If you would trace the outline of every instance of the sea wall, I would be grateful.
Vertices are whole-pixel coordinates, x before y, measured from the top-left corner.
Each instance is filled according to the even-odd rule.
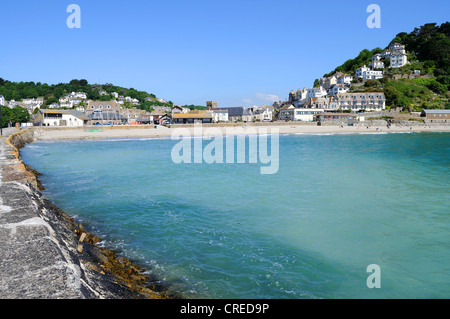
[[[155,299],[177,297],[166,293],[163,285],[158,284],[156,280],[145,274],[144,269],[115,252],[99,246],[101,239],[86,231],[85,227],[74,220],[42,195],[39,189],[37,173],[26,166],[20,159],[20,148],[34,141],[34,129],[27,129],[10,136],[8,140],[0,139],[0,299],[144,299],[151,298]]]

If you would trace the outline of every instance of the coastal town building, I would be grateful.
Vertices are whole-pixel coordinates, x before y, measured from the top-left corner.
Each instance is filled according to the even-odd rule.
[[[213,109],[218,108],[218,102],[216,101],[208,101],[206,102],[207,110],[209,110]]]
[[[323,109],[311,108],[296,108],[294,112],[294,121],[297,121],[310,122],[314,121],[314,116],[317,114],[324,112],[324,110]]]
[[[399,68],[404,66],[408,64],[407,55],[403,53],[399,54],[393,55],[390,56],[390,67],[395,68]]]
[[[344,74],[337,79],[337,84],[345,85],[349,86],[353,80],[353,76],[346,74]]]
[[[327,95],[327,92],[324,87],[320,86],[321,87],[314,87],[307,90],[307,92],[306,99],[308,100],[312,98],[318,98],[323,97]]]
[[[312,98],[308,100],[308,102],[305,106],[306,108],[315,109],[328,109],[330,108],[330,104],[333,99],[333,97],[328,96],[326,97]]]
[[[370,68],[369,68],[365,65],[361,67],[356,69],[355,73],[357,78],[363,78],[363,74],[366,72],[370,71]]]
[[[391,55],[405,54],[406,53],[405,46],[397,42],[393,42],[389,47],[389,51]]]
[[[37,125],[42,126],[52,126],[75,127],[80,127],[88,123],[89,119],[84,113],[74,110],[58,110],[40,109],[36,115],[34,120]]]
[[[12,108],[16,108],[14,107],[20,106],[20,103],[14,100],[9,100],[11,101],[7,101],[6,104],[8,105],[5,105],[12,109]]]
[[[157,106],[153,105],[152,108],[153,108],[155,112],[156,111],[163,113],[171,113],[172,111],[172,109],[170,107],[166,106]],[[187,112],[189,111],[188,109]]]
[[[382,58],[382,54],[378,53],[374,55],[373,56],[371,60],[372,62],[376,61],[380,61]]]
[[[212,120],[215,124],[216,123],[228,122],[228,110],[226,109],[223,110],[219,109],[215,109],[210,111],[211,115],[212,113]]]
[[[356,115],[351,113],[337,113],[325,112],[323,113],[319,113],[314,116],[316,121],[321,122],[332,122],[336,124],[345,124],[356,123],[358,120]]]
[[[164,125],[171,124],[173,119],[172,120],[172,116],[168,114],[165,114],[158,119],[159,120],[154,120],[154,124]]]
[[[273,120],[273,112],[274,108],[270,106],[264,105],[263,105],[259,107],[258,106],[254,106],[250,108],[244,110],[243,121],[246,122],[269,122]]]
[[[321,88],[322,87],[326,90],[327,90],[334,85],[338,83],[338,78],[344,74],[340,72],[336,72],[338,73],[332,75],[329,77],[324,77],[319,80],[319,84]]]
[[[299,107],[303,105],[307,102],[307,95],[308,91],[305,87],[304,89],[298,89],[295,93],[292,89],[289,95],[289,103],[293,104],[295,107]]]
[[[0,106],[5,106],[5,99],[3,95],[0,95]]]
[[[295,116],[295,112],[296,108],[292,105],[287,105],[281,109],[278,115],[278,119],[282,121],[294,121]]]
[[[438,121],[446,121],[450,120],[450,110],[446,109],[444,110],[438,109],[434,109],[436,110],[425,110],[421,113],[421,117],[425,117],[427,120]]]
[[[381,79],[383,76],[383,71],[375,71],[365,65],[364,66],[357,69],[356,70],[356,76],[363,79],[364,80]]]
[[[223,108],[213,108],[209,109],[210,111],[227,110],[228,114],[228,120],[231,122],[238,122],[243,121],[244,111],[244,107],[227,107]]]
[[[23,99],[21,103],[16,105],[16,106],[20,106],[19,105],[26,109],[30,114],[37,108],[39,109],[44,103],[44,98],[42,97],[37,97],[39,98]]]
[[[135,124],[144,125],[153,124],[153,117],[151,115],[147,115],[145,116],[139,117],[135,119],[133,119],[131,123],[129,121],[129,123],[133,125]]]
[[[371,80],[382,79],[383,77],[383,71],[375,71],[371,70],[363,73],[363,77],[362,75],[363,80]]]
[[[404,66],[408,64],[407,56],[406,53],[405,46],[399,43],[395,42],[396,43],[392,43],[389,47],[390,55],[390,67],[395,68],[399,68]]]
[[[373,56],[370,65],[369,63],[369,67],[373,70],[378,69],[384,69],[385,65],[384,66],[384,62],[381,61],[382,57],[383,57],[382,54],[378,53]]]
[[[55,102],[51,104],[47,107],[50,109],[58,109],[60,108],[60,104],[59,104]]]
[[[88,118],[90,122],[90,124],[95,125],[114,125],[126,123],[128,119],[124,115],[117,112],[108,111],[96,110],[88,115]]]
[[[115,101],[88,101],[86,111],[88,114],[92,113],[97,110],[111,112],[119,113],[121,109],[119,104]]]
[[[329,94],[334,96],[340,93],[344,93],[348,92],[349,88],[350,87],[345,86],[342,84],[337,84],[332,86],[328,92]]]
[[[273,119],[273,109],[269,107],[262,107],[260,108],[254,108],[252,114],[253,112],[253,119],[254,121],[263,122],[272,121]]]
[[[385,68],[384,63],[384,62],[377,60],[376,61],[372,61],[369,65],[369,66],[372,70],[379,69],[383,69]]]
[[[179,105],[174,106],[171,110],[171,114],[173,115],[175,114],[179,114],[188,113],[190,110],[187,108],[185,108]]]
[[[161,111],[154,110],[154,111],[150,113],[150,116],[152,116],[154,122],[155,120],[156,122],[160,120],[165,114],[166,116],[166,113]]]
[[[384,93],[378,92],[368,92],[364,93],[352,93],[338,94],[336,95],[337,105],[337,109],[357,111],[358,110],[371,111],[382,110],[386,108],[386,99]]]
[[[213,118],[212,114],[208,113],[204,112],[206,113],[195,113],[177,114],[173,115],[172,120],[174,124],[203,124],[212,123]]]

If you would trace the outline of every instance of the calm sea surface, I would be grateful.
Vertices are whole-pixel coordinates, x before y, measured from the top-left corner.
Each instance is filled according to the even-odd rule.
[[[260,164],[173,164],[170,151],[177,142],[166,139],[144,139],[50,142],[40,142],[26,146],[21,152],[24,161],[43,174],[41,180],[46,188],[45,195],[103,239],[105,245],[142,264],[171,285],[172,289],[193,298],[450,298],[450,133],[417,134],[327,135],[280,135],[279,172],[273,175],[260,175]],[[381,271],[381,289],[369,289],[366,284],[370,264],[379,264]]]

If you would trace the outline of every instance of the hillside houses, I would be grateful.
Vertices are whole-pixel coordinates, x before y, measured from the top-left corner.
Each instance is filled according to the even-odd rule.
[[[312,110],[324,110],[329,112],[344,111],[356,112],[359,111],[379,111],[386,108],[386,98],[384,93],[370,92],[363,92],[353,93],[351,88],[363,85],[360,83],[370,80],[378,80],[383,78],[386,58],[390,60],[390,67],[395,68],[399,68],[408,64],[408,62],[405,46],[396,42],[391,44],[388,48],[380,53],[374,54],[369,64],[360,66],[356,69],[354,74],[345,74],[341,72],[336,72],[330,76],[324,77],[319,80],[319,87],[300,89],[296,91],[290,91],[288,101],[281,104],[278,118],[282,120],[302,120],[307,117],[296,117],[297,109],[299,114],[310,114]]]
[[[387,49],[381,53],[381,57],[390,59],[390,67],[395,68],[399,68],[404,66],[408,64],[408,61],[406,53],[405,46],[399,43],[395,42],[390,45],[388,49]]]
[[[357,69],[356,72],[356,77],[360,78],[365,81],[366,80],[372,80],[381,79],[383,76],[383,71],[376,71],[371,68],[368,67],[367,68],[365,64],[364,66]]]
[[[377,93],[373,92],[371,93],[339,93],[333,96],[330,96],[318,98],[313,98],[309,100],[305,107],[309,109],[322,109],[328,111],[346,110],[353,111],[379,111],[385,109],[386,105],[386,99],[384,93]]]

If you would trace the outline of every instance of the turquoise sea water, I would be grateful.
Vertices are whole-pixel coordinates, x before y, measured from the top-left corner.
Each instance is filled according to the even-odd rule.
[[[178,142],[167,139],[153,139],[41,142],[26,146],[21,152],[24,162],[41,172],[46,196],[105,240],[104,245],[118,249],[126,256],[146,266],[175,290],[194,298],[450,298],[450,176],[450,133],[411,134],[328,135],[280,135],[279,172],[273,175],[260,175],[260,164],[174,164],[171,159],[171,148]],[[381,270],[381,289],[368,289],[367,284],[367,265],[378,264]]]

